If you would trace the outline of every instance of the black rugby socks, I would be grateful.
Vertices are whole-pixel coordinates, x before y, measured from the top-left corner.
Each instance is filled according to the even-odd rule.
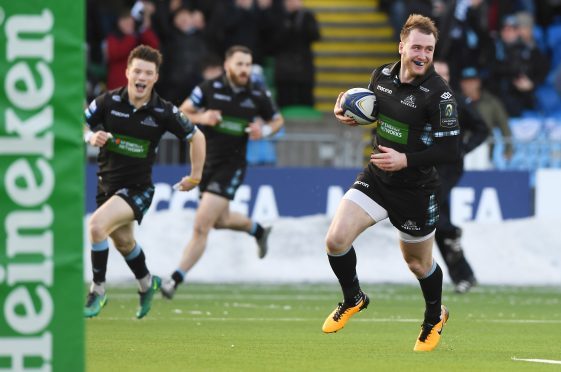
[[[439,265],[434,261],[431,269],[424,278],[418,278],[426,304],[425,316],[425,322],[432,324],[436,324],[440,320],[441,308],[443,273]]]
[[[329,262],[333,271],[337,277],[343,291],[345,303],[355,305],[360,301],[362,297],[358,278],[356,272],[357,257],[353,245],[345,254],[336,256],[328,254]]]

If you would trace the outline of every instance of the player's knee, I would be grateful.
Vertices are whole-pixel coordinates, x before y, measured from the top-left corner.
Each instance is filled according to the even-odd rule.
[[[104,226],[96,220],[95,219],[91,219],[88,224],[88,228],[90,239],[94,242],[99,242],[107,238],[107,232]]]
[[[128,254],[133,249],[135,245],[135,241],[133,237],[113,236],[112,239],[115,246],[120,253],[124,254]]]
[[[343,252],[349,248],[350,244],[345,238],[344,234],[330,231],[327,235],[325,240],[327,252],[330,254],[338,254]]]
[[[212,226],[208,225],[210,224],[204,223],[196,222],[194,226],[193,235],[195,236],[202,237],[207,236]]]
[[[428,270],[430,270],[431,265],[427,264],[416,258],[411,258],[407,259],[406,257],[406,262],[410,271],[417,277],[419,278],[425,276]]]
[[[224,229],[228,228],[228,223],[227,218],[221,217],[214,223],[214,228],[217,229]]]

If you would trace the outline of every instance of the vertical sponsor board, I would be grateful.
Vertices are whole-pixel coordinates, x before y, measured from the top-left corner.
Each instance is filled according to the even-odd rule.
[[[0,306],[0,370],[67,371],[80,371],[84,369],[84,327],[82,315],[83,287],[82,236],[84,179],[83,174],[83,144],[81,139],[84,86],[84,6],[82,1],[27,0],[23,1],[4,1],[0,3]]]

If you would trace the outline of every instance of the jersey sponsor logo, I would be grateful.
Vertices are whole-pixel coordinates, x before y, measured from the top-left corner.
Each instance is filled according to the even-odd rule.
[[[250,98],[246,98],[245,100],[240,103],[240,107],[249,108],[254,108],[256,107],[254,103]]]
[[[216,80],[213,84],[213,88],[219,89],[223,87],[223,84],[221,82],[217,81]]]
[[[393,92],[392,90],[384,87],[380,85],[377,85],[376,89],[383,92],[391,95]]]
[[[218,93],[214,93],[213,97],[218,100],[226,101],[230,101],[233,99],[230,96]]]
[[[365,187],[365,188],[369,188],[369,184],[366,183],[362,181],[355,181],[354,183],[355,185],[359,185]]]
[[[441,127],[446,128],[454,128],[458,126],[457,114],[457,110],[455,102],[439,102],[440,118],[440,123]]]
[[[248,124],[247,120],[242,119],[230,116],[224,116],[223,114],[222,120],[219,124],[211,128],[217,131],[222,133],[231,135],[236,136],[242,136],[246,135],[245,130]]]
[[[415,221],[410,220],[406,220],[401,226],[404,230],[413,231],[420,231],[421,229],[421,228],[417,226]]]
[[[262,92],[258,90],[252,90],[252,92],[251,93],[256,96],[261,96],[262,94]]]
[[[121,102],[121,96],[117,95],[112,95],[112,97],[111,97],[113,101],[117,102]]]
[[[146,126],[154,127],[158,127],[158,126],[155,121],[153,117],[152,116],[148,116],[139,123]]]
[[[409,126],[406,124],[390,118],[384,115],[380,114],[379,117],[379,123],[377,128],[377,132],[381,137],[393,142],[401,144],[407,144],[409,131]]]
[[[446,93],[443,93],[440,97],[445,100],[447,100],[451,98],[452,96],[453,95],[449,92],[444,92]]]
[[[165,108],[161,107],[158,107],[154,108],[154,111],[159,113],[163,113],[165,110]],[[178,109],[176,108],[175,108],[176,110]],[[175,114],[175,111],[174,112]]]
[[[423,86],[419,86],[419,89],[427,93],[431,91],[427,88]]]
[[[130,114],[121,112],[120,111],[112,110],[110,111],[111,115],[119,117],[128,118],[130,117]]]
[[[139,139],[122,135],[114,134],[113,132],[113,138],[109,140],[106,144],[107,150],[124,155],[131,157],[138,158],[146,158],[148,153],[150,141],[146,140]]]
[[[401,103],[412,108],[416,108],[417,107],[415,103],[415,97],[412,95],[410,95],[403,100],[401,100]]]

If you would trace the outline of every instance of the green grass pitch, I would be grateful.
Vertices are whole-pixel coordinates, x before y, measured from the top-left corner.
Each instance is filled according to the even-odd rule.
[[[429,353],[414,353],[412,349],[420,328],[424,306],[418,285],[379,284],[362,286],[371,299],[369,308],[354,316],[344,329],[335,334],[322,334],[321,327],[325,318],[342,298],[338,286],[314,284],[275,285],[229,284],[220,285],[189,284],[180,288],[173,301],[165,300],[158,294],[151,311],[145,319],[137,320],[133,317],[139,300],[135,287],[109,287],[107,305],[98,317],[86,320],[86,363],[88,371],[268,371],[552,371],[561,369],[561,344],[561,289],[554,287],[513,287],[481,286],[466,295],[455,295],[448,286],[444,291],[444,302],[450,309],[450,317],[438,349]],[[519,360],[515,359],[540,359],[550,363]]]

